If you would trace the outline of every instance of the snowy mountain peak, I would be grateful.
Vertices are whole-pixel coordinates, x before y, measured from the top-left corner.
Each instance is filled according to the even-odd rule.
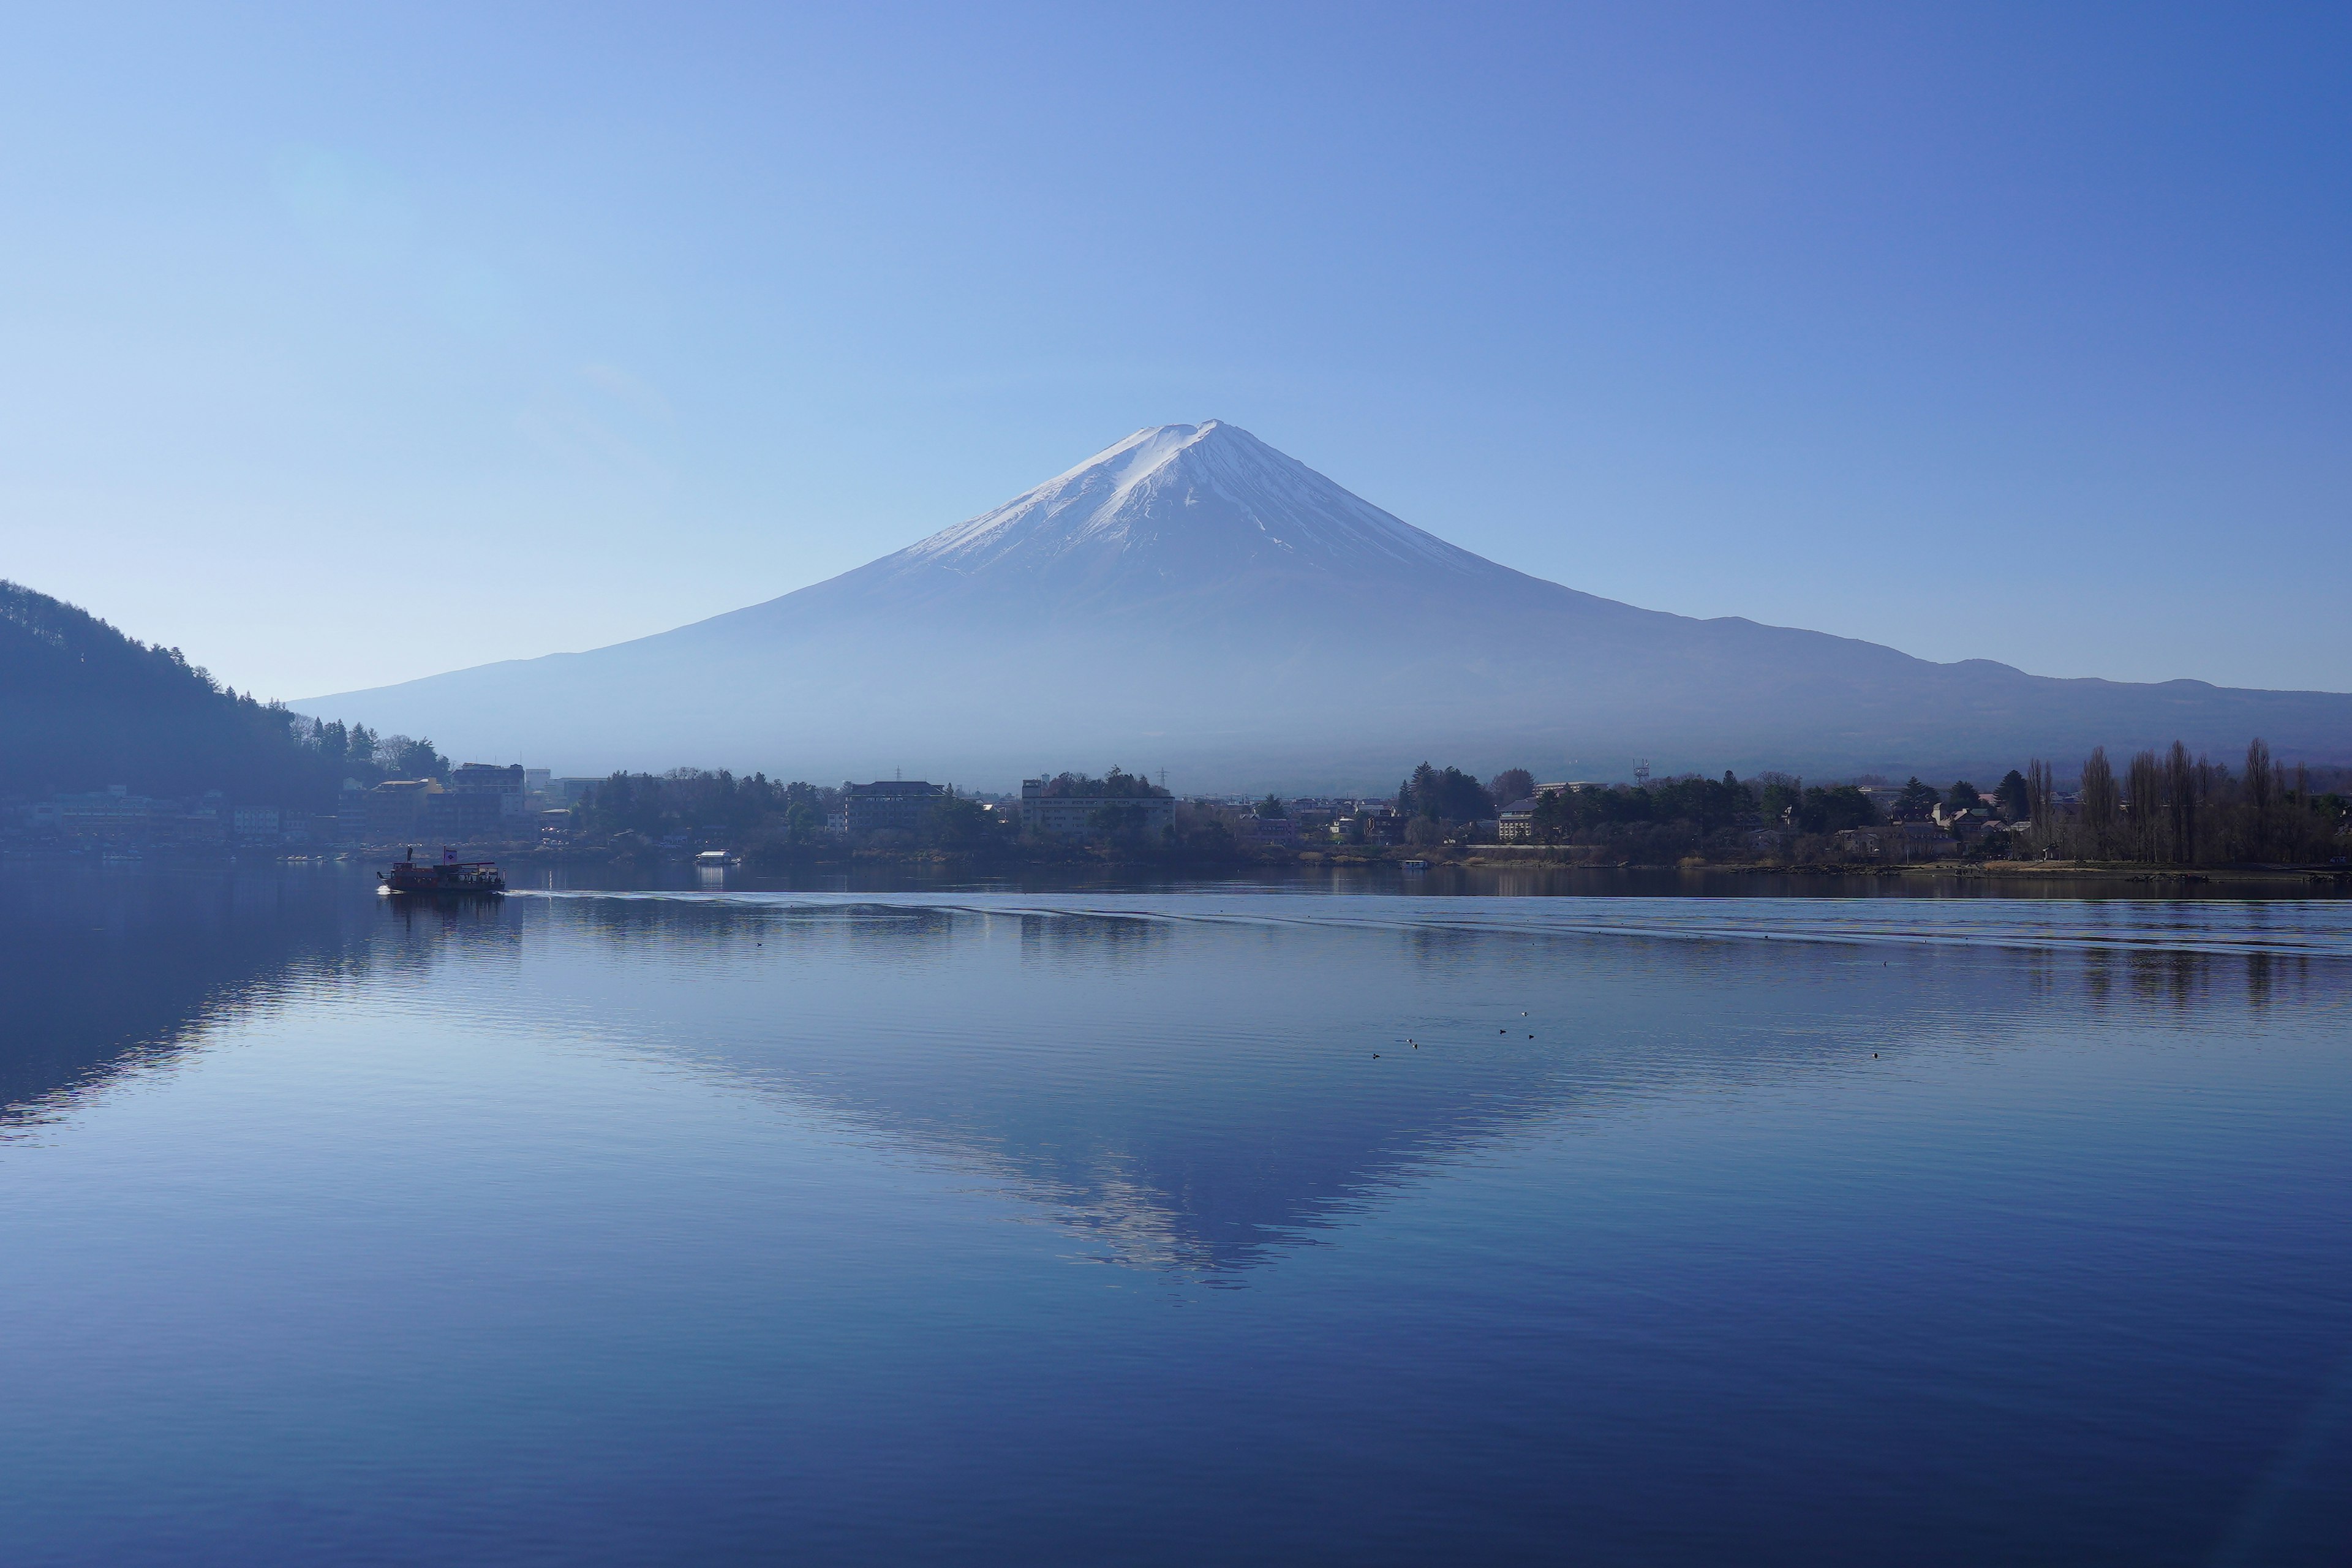
[[[877,577],[948,573],[962,578],[1013,574],[1099,592],[1120,584],[1136,590],[1202,590],[1248,578],[1305,576],[1361,582],[1423,576],[1433,571],[1472,577],[1511,573],[1400,521],[1234,426],[1211,421],[1144,428],[997,508],[874,563]]]

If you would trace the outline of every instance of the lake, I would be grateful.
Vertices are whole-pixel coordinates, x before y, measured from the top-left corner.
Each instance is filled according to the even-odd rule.
[[[10,1563],[2340,1563],[2352,1557],[2352,900],[2109,897],[1814,897],[1748,883],[1360,879],[1249,885],[793,891],[712,877],[666,889],[540,885],[488,906],[396,909],[348,868],[88,867],[0,862],[0,1557]]]

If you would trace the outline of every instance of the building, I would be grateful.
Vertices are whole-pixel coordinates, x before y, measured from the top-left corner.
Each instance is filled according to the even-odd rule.
[[[1599,784],[1585,781],[1564,781],[1537,784],[1534,795],[1502,806],[1495,825],[1495,835],[1498,841],[1507,843],[1531,842],[1535,838],[1534,817],[1538,806],[1547,796],[1573,795],[1601,788]]]
[[[1172,823],[1174,800],[1165,794],[1139,796],[1047,795],[1047,779],[1024,779],[1019,809],[1023,829],[1040,837],[1076,841],[1105,830],[1095,816],[1097,812],[1118,811],[1119,818],[1102,818],[1102,825],[1118,820],[1124,830],[1157,834]]]
[[[554,806],[568,807],[579,805],[603,780],[592,777],[557,777],[550,780],[544,792]]]
[[[526,771],[519,764],[501,766],[469,762],[454,769],[447,782],[448,794],[467,795],[493,795],[498,803],[491,816],[519,817],[525,815],[527,788]],[[479,810],[469,804],[463,809],[470,816]]]
[[[348,777],[343,780],[338,797],[334,832],[335,841],[346,844],[361,844],[367,838],[369,790],[357,780]]]
[[[404,781],[384,781],[364,795],[364,838],[370,843],[422,842],[431,831],[426,814],[428,800],[446,793],[437,780],[423,779]]]
[[[1244,841],[1269,843],[1297,843],[1301,836],[1301,824],[1290,816],[1268,817],[1252,812],[1242,814],[1235,821],[1236,835]]]
[[[948,787],[923,781],[893,780],[844,784],[841,807],[834,820],[835,829],[856,838],[883,829],[914,832],[921,827],[934,803],[948,796]]]
[[[34,826],[44,826],[43,816],[47,817],[47,824],[69,837],[115,839],[145,837],[152,822],[170,809],[165,803],[131,794],[125,785],[114,784],[102,791],[81,794],[61,794],[53,797],[45,815],[37,806]]]
[[[521,796],[481,789],[463,791],[446,789],[425,798],[425,830],[430,838],[454,841],[498,837],[507,831],[526,832],[519,804],[513,812],[507,809],[509,801],[520,802]]]
[[[1941,858],[1959,853],[1959,842],[1933,822],[1907,821],[1869,827],[1840,830],[1832,837],[1841,853],[1872,858],[1902,861]]]

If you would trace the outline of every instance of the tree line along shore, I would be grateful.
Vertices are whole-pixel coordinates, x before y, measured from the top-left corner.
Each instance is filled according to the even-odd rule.
[[[847,831],[845,800],[855,789],[692,768],[599,780],[540,840],[511,848],[556,858],[651,861],[718,851],[757,867],[877,859],[992,864],[1260,864],[1421,860],[1469,864],[2044,875],[2053,872],[2340,868],[2352,849],[2352,780],[2345,770],[2282,765],[2258,739],[2232,766],[2174,748],[2139,752],[2117,768],[2095,747],[2062,787],[2049,761],[2032,758],[1989,784],[1863,779],[1817,784],[1780,773],[1546,784],[1523,768],[1481,779],[1458,768],[1421,764],[1389,795],[1368,797],[1173,797],[1165,789],[1114,767],[1099,779],[1068,773],[1045,782],[1041,796],[1096,804],[1075,830],[1066,814],[1051,832],[1020,801],[944,787],[909,821],[865,832]],[[1150,818],[1122,802],[1160,801]]]
[[[1560,864],[1860,868],[1932,864],[1967,868],[2336,866],[2345,861],[2352,769],[2281,763],[2259,739],[2219,760],[2179,744],[2112,758],[2097,746],[2067,766],[2030,757],[1995,780],[1803,780],[1786,773],[1546,782],[1526,768],[1486,776],[1423,763],[1388,795],[1340,798],[1173,796],[1119,769],[1039,781],[1047,805],[943,787],[918,812],[865,830],[843,806],[853,789],[690,768],[583,781],[579,794],[467,829],[467,838],[519,856],[643,859],[717,850],[755,863],[830,862],[861,856],[997,862],[1103,860],[1241,864],[1307,858],[1532,859]],[[75,605],[0,581],[0,843],[38,846],[88,834],[143,833],[190,847],[375,848],[387,842],[346,810],[354,794],[451,778],[459,770],[429,742],[302,715],[230,689],[174,649],[141,644]]]

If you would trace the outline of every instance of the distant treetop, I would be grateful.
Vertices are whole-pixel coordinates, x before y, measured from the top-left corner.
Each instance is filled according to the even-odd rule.
[[[1125,773],[1116,765],[1100,778],[1066,772],[1048,780],[1041,792],[1045,797],[1139,798],[1165,797],[1171,792],[1151,784],[1145,776]]]

